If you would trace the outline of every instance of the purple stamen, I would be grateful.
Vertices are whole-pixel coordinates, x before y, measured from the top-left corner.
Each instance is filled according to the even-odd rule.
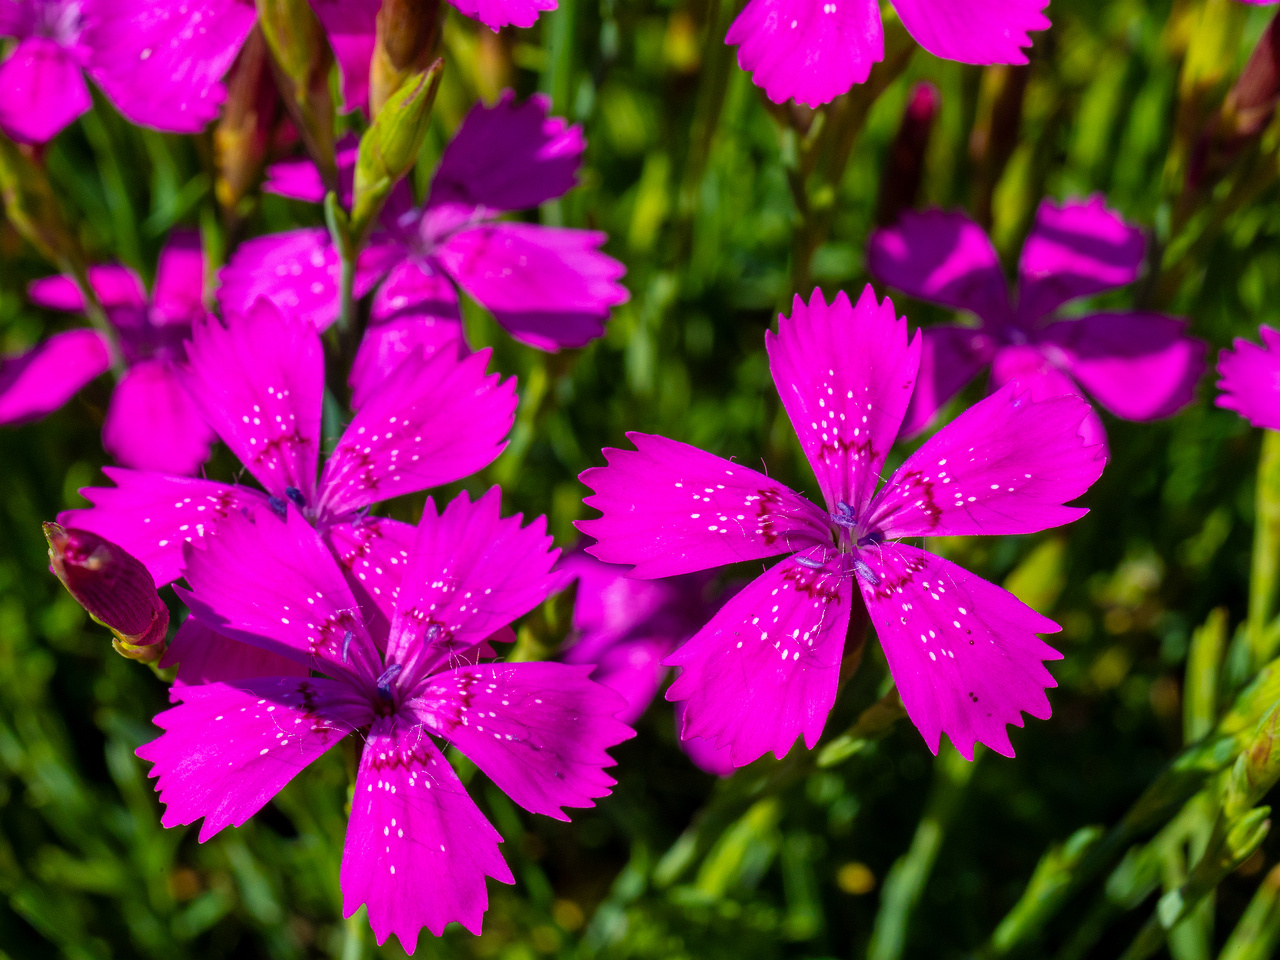
[[[376,687],[379,694],[383,699],[390,701],[392,698],[391,689],[391,685],[401,672],[403,668],[401,664],[397,663],[393,663],[386,668],[376,681]]]
[[[279,497],[273,495],[268,497],[267,503],[272,512],[282,519],[286,518],[287,509],[287,505],[285,501]]]
[[[344,634],[341,656],[342,660],[344,663],[348,661],[348,654],[350,645],[354,638],[354,634],[351,630],[347,630]]]
[[[864,560],[855,557],[852,561],[853,567],[857,576],[873,587],[878,586],[880,582],[880,578]]]
[[[796,563],[806,568],[816,570],[823,569],[826,564],[822,561],[807,557],[796,555],[794,559]]]
[[[305,508],[306,502],[300,490],[295,487],[290,486],[285,489],[285,496],[300,509]]]
[[[832,519],[839,525],[846,528],[851,528],[855,527],[857,522],[853,508],[847,503],[840,500],[837,504],[837,510],[836,514],[832,515]]]

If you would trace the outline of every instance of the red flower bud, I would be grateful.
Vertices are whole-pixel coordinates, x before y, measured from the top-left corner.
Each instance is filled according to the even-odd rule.
[[[115,649],[124,656],[146,662],[153,662],[163,655],[169,618],[168,610],[158,594],[153,577],[143,563],[117,545],[93,533],[77,529],[66,529],[55,523],[47,522],[42,526],[48,543],[52,571],[93,620],[111,630]]]

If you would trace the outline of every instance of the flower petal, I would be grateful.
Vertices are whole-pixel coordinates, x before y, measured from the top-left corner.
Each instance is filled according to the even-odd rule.
[[[80,492],[94,506],[61,512],[58,517],[59,524],[91,531],[119,545],[145,564],[159,587],[178,578],[183,562],[184,543],[201,544],[233,514],[267,508],[266,496],[250,488],[199,479],[104,466],[103,471],[117,486],[81,488]]]
[[[1004,345],[997,349],[992,361],[989,388],[994,391],[1014,381],[1030,392],[1032,400],[1039,401],[1056,397],[1083,396],[1083,388],[1049,356],[1049,352],[1037,344],[1025,344]],[[1099,416],[1092,407],[1078,430],[1085,445],[1101,444],[1106,453],[1106,432]]]
[[[484,468],[499,456],[514,422],[517,400],[514,377],[501,382],[499,373],[485,373],[491,352],[487,349],[461,359],[448,352],[438,352],[425,360],[419,352],[406,359],[359,409],[326,462],[321,483],[320,507],[330,516],[339,517],[368,504],[460,479]]]
[[[581,128],[560,117],[550,116],[551,100],[544,94],[536,94],[517,104],[514,91],[506,90],[492,108],[479,103],[469,111],[444,151],[432,182],[427,207],[449,204],[499,211],[528,209],[567,193],[577,183],[577,172],[586,144]]]
[[[0,130],[13,139],[25,143],[45,143],[92,107],[92,99],[81,72],[81,64],[73,52],[51,40],[33,36],[21,41],[13,52],[0,66]]]
[[[115,308],[131,308],[140,309],[146,306],[146,294],[139,276],[127,267],[107,264],[88,267],[87,275],[89,283],[103,307],[110,312]],[[28,295],[34,304],[51,309],[77,313],[84,312],[85,304],[79,288],[71,277],[63,275],[34,280],[28,286]]]
[[[174,230],[160,253],[152,298],[151,316],[154,323],[188,325],[206,313],[203,299],[205,263],[200,236],[195,231]]]
[[[176,693],[181,687],[221,682],[233,683],[247,679],[293,677],[306,678],[309,673],[308,667],[281,655],[254,645],[234,640],[206,626],[193,617],[188,617],[179,628],[159,664],[163,668],[178,667],[171,691],[171,699],[177,702],[180,698]]]
[[[807,305],[796,296],[790,318],[780,318],[778,334],[765,333],[773,380],[831,512],[844,502],[856,512],[871,498],[889,451],[899,431],[917,376],[921,347],[919,334],[909,342],[906,318],[896,319],[892,301],[878,302],[869,284],[854,307],[842,291],[829,307],[820,290],[816,290]]]
[[[215,438],[192,399],[183,388],[176,368],[170,362],[152,360],[132,365],[117,384],[108,408],[103,428],[103,448],[123,466],[135,469],[182,475],[193,475],[209,457],[211,444]]]
[[[1027,607],[1008,592],[939,557],[902,543],[885,543],[861,555],[877,579],[874,584],[859,576],[859,586],[907,713],[935,755],[943,732],[963,756],[972,759],[974,742],[981,742],[1007,757],[1014,755],[1005,725],[1022,726],[1021,711],[1044,720],[1051,712],[1044,690],[1057,685],[1041,661],[1062,657],[1035,634],[1058,631],[1058,625]]]
[[[835,699],[852,599],[852,577],[832,550],[817,547],[781,561],[730,599],[703,629],[664,662],[683,668],[665,696],[670,701],[687,701],[680,738],[700,737],[713,741],[715,747],[729,748],[733,766],[744,766],[770,751],[781,759],[801,734],[810,749],[816,744]]]
[[[1141,230],[1128,224],[1116,213],[1106,208],[1104,198],[1097,194],[1086,200],[1069,200],[1060,204],[1048,199],[1041,201],[1032,230],[1023,248],[1019,266],[1019,296],[1017,314],[1020,324],[1028,328],[1065,302],[1128,284],[1137,279],[1145,256],[1145,240]]]
[[[926,50],[940,58],[975,64],[1024,64],[1028,61],[1023,49],[1033,45],[1027,32],[1049,29],[1050,22],[1043,12],[1049,0],[969,0],[961,6],[946,0],[891,0],[908,33]]]
[[[439,937],[447,924],[456,921],[478,936],[487,904],[486,875],[508,884],[515,880],[497,848],[502,838],[483,816],[442,754],[419,725],[393,717],[376,719],[366,740],[355,785],[340,875],[344,916],[350,916],[363,904],[367,905],[369,922],[380,945],[394,932],[407,953],[413,954],[423,926]]]
[[[246,314],[229,316],[225,326],[212,316],[194,325],[187,351],[185,386],[207,422],[269,493],[282,498],[290,487],[300,492],[307,506],[314,506],[324,383],[324,354],[319,334],[309,322],[284,315],[269,302],[259,301]]]
[[[1217,386],[1221,392],[1215,401],[1218,406],[1236,412],[1255,426],[1280,431],[1280,333],[1264,324],[1260,329],[1261,345],[1239,338],[1235,339],[1232,348],[1221,351],[1218,367],[1220,377]]]
[[[900,433],[903,437],[910,437],[926,428],[944,405],[949,401],[991,361],[996,349],[994,338],[979,329],[954,326],[923,327],[921,333],[923,338],[918,379]]]
[[[14,424],[42,417],[62,406],[85,385],[110,369],[110,358],[105,341],[98,332],[88,329],[75,329],[55,334],[25,353],[0,359],[0,424]]]
[[[732,775],[736,769],[732,761],[730,748],[716,746],[712,741],[699,737],[690,737],[678,741],[681,749],[698,768],[705,772],[721,778],[726,778]],[[674,716],[677,734],[683,727],[686,702],[675,703]]]
[[[646,578],[665,577],[783,553],[832,540],[823,511],[805,498],[762,474],[680,442],[662,437],[632,432],[627,435],[637,450],[603,449],[608,466],[584,471],[578,479],[594,491],[583,503],[602,512],[602,517],[576,522],[579,530],[598,541],[586,551],[604,562],[635,565],[631,575]]]
[[[366,615],[366,621],[374,638],[386,637],[400,591],[400,585],[416,535],[413,525],[381,517],[364,517],[351,522],[326,525],[324,536],[346,572],[346,579]],[[378,617],[372,615],[376,610]]]
[[[348,112],[364,106],[368,103],[370,67],[375,43],[376,19],[381,0],[311,0],[311,6],[324,29],[338,65],[341,81],[342,98],[341,111]]]
[[[496,32],[503,27],[512,25],[524,28],[530,27],[536,22],[539,12],[557,9],[557,0],[448,0],[452,5],[462,13],[479,21]]]
[[[1006,280],[996,252],[987,234],[964,213],[932,209],[921,212],[906,211],[895,226],[874,231],[868,241],[867,254],[868,269],[874,277],[916,299],[974,313],[990,328],[1003,328],[1011,322],[1012,316]]]
[[[284,677],[180,687],[173,692],[182,703],[156,716],[155,723],[167,732],[136,750],[137,756],[153,764],[151,772],[166,808],[160,822],[168,828],[205,818],[198,837],[202,843],[227,826],[239,826],[260,809],[306,766],[352,731],[370,722],[372,710],[347,685],[328,680]]]
[[[750,0],[729,28],[725,43],[739,46],[738,63],[776,104],[792,98],[810,107],[818,107],[866,80],[873,64],[883,59],[883,30],[878,5],[872,0],[842,0],[834,3],[815,0]]]
[[[568,821],[562,807],[592,807],[594,798],[607,796],[615,781],[602,770],[615,763],[605,750],[635,735],[629,727],[613,718],[625,705],[618,693],[588,679],[591,666],[541,662],[470,665],[433,675],[407,706],[430,730],[455,745],[508,796],[529,811]]]
[[[1172,317],[1146,313],[1103,313],[1053,324],[1043,330],[1039,341],[1063,351],[1063,365],[1099,403],[1118,417],[1143,421],[1169,416],[1193,401],[1197,382],[1203,373],[1208,346],[1202,339],[1186,336],[1186,322]]]
[[[1083,444],[1079,431],[1091,408],[1079,396],[1059,396],[1035,402],[1024,384],[1014,381],[960,414],[911,455],[886,483],[874,506],[868,525],[881,531],[884,539],[918,536],[1025,534],[1068,523],[1086,514],[1086,509],[1062,506],[1083,494],[1100,476],[1106,461],[1104,446]]]

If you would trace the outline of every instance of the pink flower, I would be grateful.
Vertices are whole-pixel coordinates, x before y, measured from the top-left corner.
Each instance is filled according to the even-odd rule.
[[[1221,379],[1216,383],[1221,393],[1215,401],[1217,406],[1234,411],[1257,427],[1280,431],[1280,332],[1263,324],[1259,330],[1263,343],[1259,345],[1240,338],[1235,338],[1232,348],[1221,351],[1218,368]]]
[[[365,613],[324,542],[292,504],[282,520],[265,511],[252,520],[234,513],[204,549],[188,548],[183,596],[195,620],[294,668],[287,674],[179,687],[173,693],[180,704],[155,718],[165,733],[136,752],[152,764],[168,827],[203,819],[200,841],[250,818],[303,768],[350,733],[360,736],[360,755],[340,876],[345,917],[364,905],[380,945],[393,932],[411,954],[422,926],[439,935],[454,920],[478,935],[487,903],[485,876],[509,883],[514,880],[498,849],[501,838],[468,795],[434,738],[453,744],[515,802],[532,812],[568,821],[562,807],[588,807],[611,790],[607,749],[634,734],[612,716],[623,705],[615,693],[587,679],[589,668],[552,663],[478,663],[485,638],[540,603],[560,580],[551,571],[556,555],[541,518],[522,528],[520,516],[501,518],[497,487],[473,504],[464,492],[439,515],[429,498],[405,559],[406,576],[389,625],[365,627]]]
[[[504,212],[534,207],[573,188],[585,141],[579,128],[549,114],[550,102],[540,94],[518,104],[509,90],[492,108],[479,105],[469,113],[444,152],[423,208],[414,208],[406,184],[394,194],[358,264],[355,289],[361,297],[383,281],[372,303],[371,326],[353,370],[352,388],[360,394],[410,348],[463,342],[454,283],[483,306],[518,340],[544,350],[582,346],[601,335],[611,308],[627,300],[628,292],[616,282],[626,272],[622,264],[598,251],[606,238],[603,233],[496,220]],[[228,310],[242,310],[259,297],[267,297],[284,309],[306,317],[322,329],[335,320],[339,310],[339,257],[323,227],[261,237],[241,245],[222,274],[221,301]],[[303,160],[272,168],[268,188],[287,196],[319,202],[324,190],[314,169]],[[349,142],[338,158],[344,166],[343,192],[349,192],[356,146]]]
[[[873,64],[884,58],[883,29],[877,0],[750,0],[730,28],[725,42],[739,46],[738,63],[776,104],[791,98],[816,108],[866,80]],[[1023,48],[1031,46],[1030,31],[1047,29],[1051,24],[1042,11],[1049,0],[972,0],[963,4],[948,0],[893,0],[893,6],[907,31],[928,52],[945,59],[978,64],[1028,62]]]
[[[908,341],[906,322],[867,287],[855,308],[842,292],[829,307],[819,291],[807,306],[797,297],[792,312],[766,340],[775,384],[818,480],[825,503],[821,508],[763,474],[667,438],[630,433],[637,451],[605,450],[608,466],[585,471],[581,478],[595,493],[585,501],[603,514],[578,526],[599,542],[590,551],[605,562],[634,564],[632,577],[665,577],[784,553],[791,554],[740,591],[666,663],[683,668],[666,697],[687,703],[682,737],[702,737],[728,749],[739,767],[771,750],[781,758],[801,733],[810,748],[817,742],[834,701],[855,586],[874,624],[905,708],[934,753],[944,732],[966,757],[978,741],[1011,756],[1006,724],[1022,725],[1021,712],[1044,718],[1051,713],[1044,689],[1056,685],[1041,661],[1061,656],[1035,635],[1059,628],[1004,591],[948,561],[902,542],[906,537],[1029,533],[1070,522],[1086,511],[1062,505],[1082,494],[1100,475],[1105,459],[1101,446],[1082,445],[1078,430],[1090,408],[1079,397],[1059,396],[1036,402],[1020,384],[1011,383],[965,412],[912,454],[877,492],[879,477],[908,405],[920,362],[921,337]]]
[[[132,468],[191,475],[207,460],[213,435],[179,382],[177,366],[184,358],[183,343],[195,321],[203,317],[203,260],[197,235],[176,231],[160,255],[154,289],[149,299],[136,272],[120,266],[90,267],[89,280],[118,335],[126,370],[113,392],[103,428],[103,446],[119,463]],[[82,328],[55,334],[29,352],[0,361],[0,423],[15,423],[41,417],[62,406],[80,389],[110,367],[110,355],[105,339],[98,332]],[[68,312],[82,311],[86,305],[70,277],[51,277],[33,282],[28,290],[33,301],[43,306]]]
[[[965,215],[934,210],[906,213],[896,226],[875,231],[868,242],[868,268],[876,278],[921,300],[976,314],[981,326],[942,326],[925,328],[920,380],[902,429],[908,436],[925,428],[940,408],[989,364],[993,390],[1017,377],[1038,399],[1086,392],[1116,416],[1141,422],[1171,415],[1193,399],[1195,385],[1203,371],[1207,344],[1186,334],[1183,320],[1147,312],[1103,312],[1046,324],[1059,305],[1134,282],[1144,260],[1145,242],[1140,231],[1106,208],[1100,195],[1087,200],[1043,201],[1021,256],[1016,304],[1011,302],[997,254],[985,232]],[[1090,439],[1106,438],[1100,420],[1091,413],[1087,428]]]
[[[116,486],[83,490],[93,507],[63,512],[58,522],[105,536],[142,560],[161,586],[178,577],[185,543],[205,544],[239,513],[284,515],[290,504],[312,523],[344,566],[353,589],[372,613],[390,617],[403,574],[413,528],[397,521],[367,515],[376,502],[461,479],[491,463],[503,449],[516,407],[514,380],[486,374],[487,350],[462,359],[443,351],[427,359],[417,350],[361,404],[319,471],[325,360],[319,333],[307,321],[283,316],[265,300],[244,316],[232,317],[225,327],[212,316],[194,327],[182,382],[206,420],[266,492],[247,486],[140,471],[107,469]]]

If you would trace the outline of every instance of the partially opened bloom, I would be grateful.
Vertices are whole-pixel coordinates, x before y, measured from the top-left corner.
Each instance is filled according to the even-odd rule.
[[[738,63],[776,104],[791,99],[816,108],[867,79],[873,65],[885,56],[880,4],[871,0],[749,0],[730,28],[725,42],[739,46]],[[893,7],[908,33],[926,50],[938,57],[972,64],[1026,64],[1024,49],[1032,44],[1028,32],[1047,29],[1051,24],[1043,12],[1049,0],[975,0],[961,5],[950,0],[893,0]]]
[[[783,553],[790,554],[731,598],[699,633],[665,661],[683,668],[666,697],[686,703],[683,736],[713,739],[741,766],[770,751],[782,757],[801,734],[808,746],[816,744],[834,701],[855,589],[867,607],[906,710],[934,753],[944,732],[966,758],[978,741],[1011,756],[1006,723],[1022,724],[1021,712],[1044,718],[1051,712],[1044,690],[1055,683],[1041,661],[1061,656],[1036,636],[1059,628],[1005,591],[934,555],[900,541],[905,537],[1029,533],[1072,521],[1086,511],[1062,505],[1085,492],[1104,468],[1103,447],[1084,445],[1078,432],[1089,406],[1077,396],[1059,396],[1036,402],[1016,381],[975,405],[931,438],[876,491],[883,465],[908,405],[920,362],[921,336],[908,342],[906,322],[867,287],[855,308],[841,292],[830,307],[818,291],[807,306],[799,298],[767,342],[774,382],[819,483],[823,507],[758,472],[665,437],[629,434],[637,450],[605,450],[608,466],[585,471],[581,478],[595,493],[585,501],[604,515],[578,525],[599,542],[590,551],[602,561],[633,564],[633,577],[670,576]]]
[[[93,507],[62,513],[58,522],[99,533],[141,558],[161,586],[178,577],[185,543],[210,540],[228,519],[242,512],[283,515],[290,504],[312,523],[342,562],[358,595],[369,602],[370,615],[390,616],[413,532],[407,524],[367,514],[374,503],[466,477],[492,462],[503,449],[517,406],[513,380],[485,373],[488,350],[461,359],[446,351],[425,359],[419,351],[403,362],[361,406],[319,470],[325,357],[319,334],[308,322],[283,315],[264,300],[245,315],[230,318],[225,326],[212,316],[194,328],[184,383],[207,421],[263,488],[138,471],[107,469],[116,486],[83,489]]]
[[[876,278],[918,299],[978,315],[980,327],[944,326],[925,328],[920,380],[902,428],[905,435],[922,430],[946,402],[989,365],[993,390],[1015,378],[1031,389],[1034,399],[1086,392],[1117,417],[1141,422],[1171,415],[1193,399],[1195,384],[1203,373],[1207,344],[1186,334],[1183,320],[1146,312],[1101,312],[1051,323],[1054,312],[1069,301],[1133,283],[1139,275],[1145,252],[1143,233],[1106,208],[1100,195],[1087,200],[1043,201],[1021,254],[1016,302],[1012,302],[998,256],[984,230],[962,213],[937,210],[906,213],[896,226],[875,231],[868,242],[868,268]],[[1092,415],[1087,428],[1090,438],[1104,439],[1102,423]]]
[[[1234,411],[1257,427],[1280,431],[1280,332],[1264,324],[1259,329],[1262,345],[1237,337],[1231,349],[1221,351],[1218,367],[1220,378],[1217,385],[1221,392],[1215,401],[1217,406]]]
[[[182,474],[193,474],[208,457],[213,434],[179,382],[177,367],[184,357],[183,343],[195,322],[206,314],[203,304],[203,259],[197,235],[176,231],[160,255],[154,288],[149,298],[137,274],[122,266],[97,266],[87,271],[90,283],[118,337],[126,370],[112,393],[103,428],[103,448],[126,467]],[[29,352],[0,361],[0,423],[17,423],[41,417],[60,407],[83,386],[110,368],[110,353],[105,339],[98,332],[82,328],[55,334]],[[33,282],[28,291],[33,302],[52,309],[78,313],[86,307],[78,288],[69,277],[51,277]]]
[[[487,309],[518,340],[545,350],[584,345],[601,335],[611,308],[628,299],[627,291],[616,282],[626,271],[622,264],[598,251],[606,238],[603,233],[497,220],[503,212],[531,208],[572,189],[585,145],[581,129],[549,114],[550,102],[540,94],[518,104],[509,90],[493,107],[477,105],[464,120],[442,157],[424,206],[414,209],[406,187],[393,194],[359,263],[354,287],[359,297],[384,280],[374,299],[366,350],[377,354],[387,340],[434,346],[462,338],[454,283]],[[220,299],[230,310],[242,309],[261,296],[310,319],[321,329],[336,320],[339,309],[339,258],[324,228],[316,228],[260,237],[243,244],[223,271]],[[304,162],[273,171],[269,187],[285,195],[318,202],[324,196],[320,180]],[[348,185],[356,153],[350,145],[342,156]]]
[[[519,516],[502,518],[496,487],[474,504],[464,492],[439,515],[429,498],[406,558],[407,575],[390,624],[366,628],[365,612],[321,538],[291,504],[282,520],[267,512],[250,519],[234,513],[204,550],[188,548],[184,575],[191,589],[179,591],[199,622],[309,673],[185,686],[174,691],[180,704],[155,718],[165,733],[136,752],[153,766],[167,827],[203,819],[200,841],[248,819],[311,762],[351,732],[360,735],[360,758],[340,875],[345,916],[365,905],[379,944],[393,932],[411,953],[423,925],[437,935],[453,920],[479,934],[487,901],[485,877],[514,881],[498,849],[501,838],[468,795],[434,738],[456,745],[508,796],[529,811],[567,820],[563,807],[588,807],[611,790],[607,749],[633,734],[612,716],[623,705],[618,695],[586,678],[590,668],[551,663],[478,663],[477,653],[487,636],[539,604],[560,579],[550,571],[556,556],[542,518],[523,528]]]

